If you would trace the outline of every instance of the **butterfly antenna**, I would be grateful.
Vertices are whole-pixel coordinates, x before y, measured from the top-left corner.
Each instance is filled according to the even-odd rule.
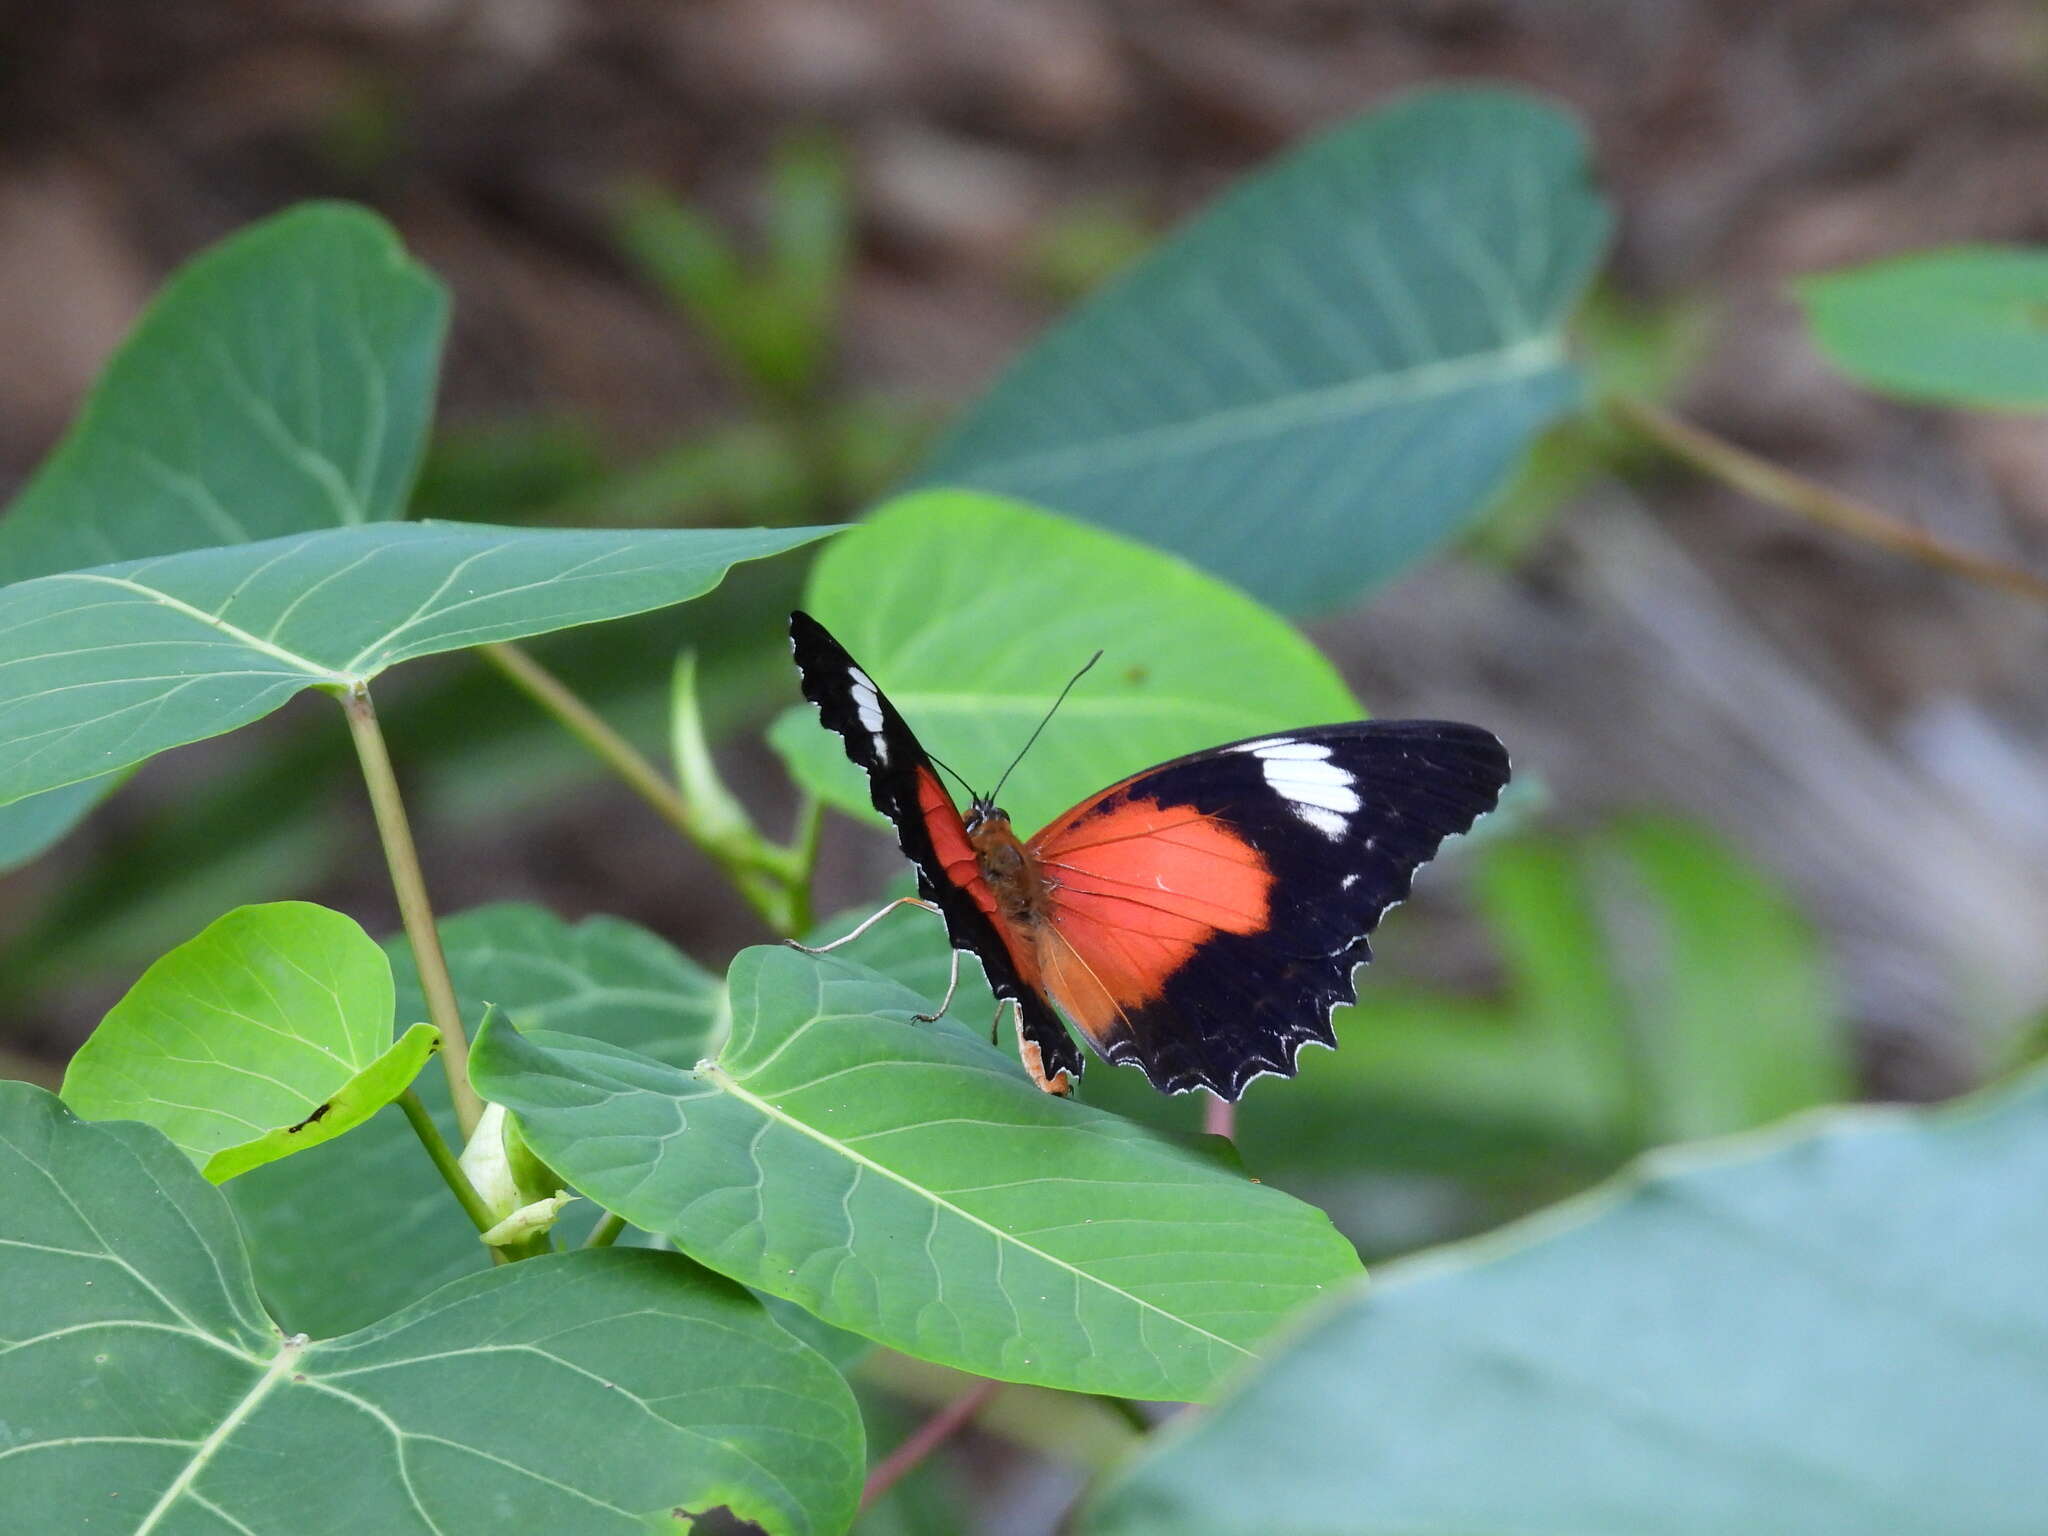
[[[1101,658],[1104,653],[1099,649],[1074,675],[1063,689],[1023,747],[986,797],[981,797],[991,802],[995,800],[1010,774],[1030,749],[1072,689],[1080,680]]]
[[[959,773],[927,750],[925,755],[935,766],[950,774],[971,799],[975,798],[975,793],[968,781]]]

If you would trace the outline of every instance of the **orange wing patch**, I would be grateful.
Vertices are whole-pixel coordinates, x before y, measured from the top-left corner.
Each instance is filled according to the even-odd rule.
[[[1047,920],[1037,934],[1037,965],[1050,992],[1097,1047],[1130,1034],[1128,1011],[1158,999],[1169,980],[1214,933],[1250,934],[1268,926],[1273,875],[1264,857],[1224,821],[1188,809],[1134,798],[1097,811],[1086,805],[1045,830],[1028,847],[1047,888]]]

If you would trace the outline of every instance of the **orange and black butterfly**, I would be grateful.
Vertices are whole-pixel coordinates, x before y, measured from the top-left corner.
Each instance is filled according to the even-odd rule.
[[[1353,968],[1371,958],[1367,937],[1443,841],[1494,808],[1511,769],[1496,737],[1472,725],[1433,721],[1365,721],[1284,731],[1215,747],[1150,768],[1094,794],[1022,841],[991,795],[975,795],[963,818],[924,749],[874,681],[817,621],[798,611],[790,624],[803,691],[869,778],[871,795],[916,869],[922,899],[943,914],[952,945],[978,957],[996,996],[1019,1006],[1019,1045],[1028,1072],[1047,1091],[1068,1093],[1084,1062],[1052,1004],[1112,1063],[1136,1062],[1163,1092],[1205,1088],[1230,1101],[1261,1074],[1293,1075],[1303,1042],[1334,1046],[1331,1009],[1354,999]]]

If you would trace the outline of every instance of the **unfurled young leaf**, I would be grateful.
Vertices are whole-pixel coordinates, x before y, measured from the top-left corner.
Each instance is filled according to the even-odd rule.
[[[0,1082],[0,1245],[9,1255],[9,1302],[0,1331],[0,1504],[9,1531],[233,1532],[245,1536],[340,1532],[532,1531],[558,1536],[637,1536],[674,1512],[721,1505],[781,1536],[843,1532],[854,1514],[864,1452],[858,1411],[841,1377],[771,1321],[752,1297],[676,1255],[617,1249],[539,1257],[455,1282],[398,1313],[342,1337],[314,1339],[284,1331],[264,1312],[229,1207],[160,1133],[145,1125],[79,1123],[50,1095],[25,1084]]]
[[[610,1045],[551,1032],[484,1031],[471,1058],[480,1092],[512,1109],[532,1147],[576,1189],[705,1264],[900,1351],[998,1378],[1151,1399],[1199,1399],[1223,1373],[1250,1359],[1276,1325],[1297,1307],[1358,1272],[1357,1257],[1320,1212],[1245,1178],[1220,1143],[1181,1142],[1041,1092],[972,1030],[912,1022],[925,1000],[866,968],[781,947],[742,952],[730,971],[731,1032],[715,1057],[683,1069]]]
[[[393,1041],[392,970],[382,951],[351,918],[310,903],[284,902],[236,909],[157,961],[105,1018],[69,1064],[62,1096],[74,1111],[90,1120],[138,1119],[159,1127],[216,1183],[351,1131],[406,1089],[439,1042],[432,1026],[414,1022]]]

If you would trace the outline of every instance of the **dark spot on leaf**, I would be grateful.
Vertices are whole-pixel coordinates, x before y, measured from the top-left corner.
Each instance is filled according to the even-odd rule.
[[[286,1128],[287,1134],[294,1134],[323,1119],[330,1111],[332,1107],[331,1103],[323,1102],[312,1111],[304,1120]]]

